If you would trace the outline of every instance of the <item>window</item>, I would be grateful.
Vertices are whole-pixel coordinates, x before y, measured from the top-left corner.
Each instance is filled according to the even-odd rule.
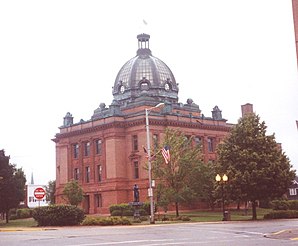
[[[85,168],[86,172],[86,183],[89,183],[90,181],[90,167],[88,166]]]
[[[96,194],[94,195],[95,205],[97,207],[102,207],[102,198],[101,194]]]
[[[79,180],[79,168],[75,168],[74,171],[74,180]]]
[[[133,135],[132,137],[133,151],[138,151],[138,139],[137,135]]]
[[[95,141],[96,149],[96,154],[101,154],[102,148],[102,141],[103,140],[99,139]]]
[[[292,197],[293,196],[297,195],[297,189],[295,188],[291,188],[289,189],[289,193]]]
[[[210,152],[214,152],[214,138],[210,138],[210,137],[207,139],[208,143],[208,151]]]
[[[73,156],[74,158],[78,158],[79,154],[79,145],[78,144],[74,144],[73,147]]]
[[[149,88],[149,87],[148,83],[144,82],[142,82],[141,85],[141,90],[148,90]]]
[[[134,179],[138,179],[139,177],[139,165],[138,161],[134,161],[133,163],[134,167]]]
[[[97,178],[98,182],[101,182],[102,180],[102,166],[101,165],[97,165]]]
[[[202,138],[199,136],[195,136],[194,141],[196,145],[201,145],[202,143]]]
[[[84,156],[89,156],[90,154],[90,142],[85,142],[84,145]]]

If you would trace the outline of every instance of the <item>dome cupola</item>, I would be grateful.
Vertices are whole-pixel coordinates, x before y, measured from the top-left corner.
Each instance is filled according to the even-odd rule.
[[[137,55],[125,63],[119,71],[114,84],[113,91],[114,100],[118,101],[122,105],[133,101],[152,100],[159,102],[168,101],[174,103],[178,103],[178,86],[176,83],[175,78],[169,67],[164,62],[158,58],[153,56],[149,46],[150,35],[144,33],[137,36],[138,42],[138,46]]]

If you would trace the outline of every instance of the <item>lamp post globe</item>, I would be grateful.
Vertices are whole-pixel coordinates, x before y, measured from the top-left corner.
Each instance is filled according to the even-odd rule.
[[[224,176],[220,176],[218,173],[215,178],[215,179],[219,184],[220,186],[221,184],[221,188],[222,204],[223,220],[223,221],[228,220],[226,215],[225,208],[225,201],[224,186],[225,184],[228,180],[228,176],[225,174],[222,175]]]

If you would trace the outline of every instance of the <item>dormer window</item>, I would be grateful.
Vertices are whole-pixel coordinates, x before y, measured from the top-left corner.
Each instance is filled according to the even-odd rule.
[[[149,86],[147,82],[142,82],[140,88],[141,86],[141,90],[148,90],[149,88]]]
[[[119,90],[121,94],[123,94],[125,90],[125,89],[124,85],[121,85]]]
[[[168,83],[166,83],[164,87],[166,91],[169,91],[170,89],[170,87]]]

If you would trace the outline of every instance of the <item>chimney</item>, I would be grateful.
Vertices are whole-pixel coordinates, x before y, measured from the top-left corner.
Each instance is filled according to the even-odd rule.
[[[249,103],[248,103],[244,105],[241,105],[242,117],[243,117],[248,114],[253,113],[253,105]]]

